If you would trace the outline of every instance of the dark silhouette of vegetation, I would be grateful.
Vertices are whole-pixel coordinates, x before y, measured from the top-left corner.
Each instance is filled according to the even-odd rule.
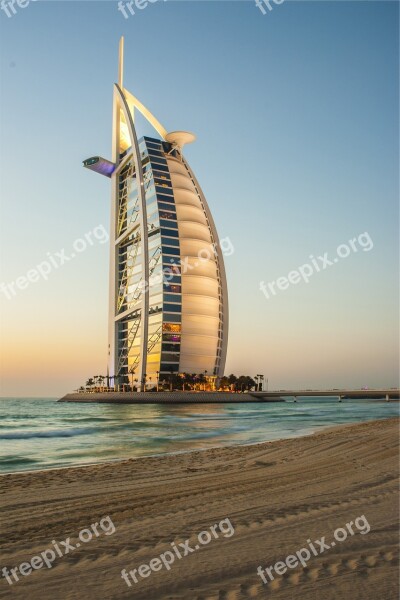
[[[208,391],[215,390],[220,391],[243,392],[258,389],[258,385],[252,376],[245,375],[240,375],[239,377],[233,374],[225,375],[218,379],[208,376],[206,370],[202,374],[191,373],[178,373],[174,372],[160,374],[158,380],[158,391],[171,391],[175,390],[190,391]],[[122,386],[118,381],[118,377],[95,376],[87,380],[86,385],[86,390],[91,391],[100,391],[107,390],[107,379],[109,380],[111,388],[114,389],[113,380],[116,388],[120,387],[120,391],[136,391],[138,384],[138,378],[133,379],[134,373],[131,373],[131,380],[129,384],[126,383]],[[142,385],[146,385],[146,391],[157,392],[156,378],[148,377],[146,375],[142,381]],[[78,391],[85,391],[82,386]]]

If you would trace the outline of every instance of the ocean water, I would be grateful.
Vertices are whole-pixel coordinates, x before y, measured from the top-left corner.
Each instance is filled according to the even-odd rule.
[[[284,403],[274,403],[174,405],[128,405],[57,403],[55,399],[23,399],[1,398],[0,403],[0,473],[60,467],[151,455],[170,453],[237,444],[247,444],[305,435],[327,426],[385,418],[399,415],[398,403],[368,400],[345,400],[340,404],[337,399],[321,398],[300,399],[296,404],[291,400]]]

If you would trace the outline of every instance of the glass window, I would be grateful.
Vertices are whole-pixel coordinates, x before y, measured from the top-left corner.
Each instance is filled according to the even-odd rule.
[[[164,154],[160,151],[159,146],[156,150],[153,146],[153,145],[148,144],[148,152],[151,157],[155,156],[156,157],[160,157],[164,158]]]
[[[149,250],[154,248],[160,245],[160,237],[159,233],[157,233],[150,236],[148,244]]]
[[[173,196],[173,192],[172,188],[167,188],[156,186],[156,189],[157,193],[158,193],[169,196]]]
[[[181,337],[179,334],[171,333],[164,333],[162,336],[163,341],[172,342],[179,342],[181,341]]]
[[[178,257],[180,254],[180,249],[178,248],[162,246],[162,250],[163,254],[177,255]]]
[[[180,345],[179,343],[173,344],[175,343],[163,343],[162,346],[162,351],[171,352],[179,352],[180,350]]]
[[[163,229],[162,234],[164,236],[168,236],[178,238],[179,236],[178,231],[173,229]]]
[[[157,177],[161,179],[163,183],[167,181],[169,184],[170,182],[170,176],[169,174],[167,175],[163,173],[161,174],[155,174],[155,177]]]
[[[166,161],[164,161],[164,164],[153,164],[153,168],[154,172],[159,171],[169,173],[169,169],[167,165],[166,166]]]
[[[146,193],[146,204],[149,205],[156,200],[156,196],[153,188],[150,192],[148,190]]]
[[[169,276],[171,274],[178,274],[178,276],[181,272],[181,268],[180,264],[165,264],[163,270],[164,274],[168,275]]]
[[[165,177],[164,179],[160,177],[154,177],[155,184],[160,187],[167,188],[171,188],[172,186],[170,180]]]
[[[179,239],[170,238],[163,236],[162,236],[161,240],[163,245],[165,245],[179,247]]]
[[[172,289],[172,285],[170,284],[176,284],[174,283],[181,284],[181,277],[177,275],[172,277],[169,276],[171,275],[167,275],[168,279],[169,280],[165,281],[165,285],[167,285],[169,283]]]
[[[163,332],[180,333],[181,331],[181,324],[174,323],[168,322],[164,322],[162,328]]]
[[[161,305],[162,303],[162,294],[153,292],[152,288],[150,288],[150,296],[149,301],[150,305]],[[180,298],[180,296],[177,296],[177,298]]]
[[[154,165],[155,168],[159,168],[165,165],[166,165],[166,161],[164,157],[152,156],[151,157],[151,164]]]
[[[175,312],[180,313],[182,310],[181,304],[170,304],[164,303],[164,309],[163,307],[164,312],[166,311],[171,312]]]
[[[158,213],[156,212],[154,212],[147,216],[147,218],[148,224],[157,223],[158,225]]]
[[[146,136],[143,136],[142,140],[146,141],[146,143],[154,144],[161,145],[161,140],[157,138],[154,138],[148,135],[144,135]]]
[[[160,225],[165,228],[177,229],[178,227],[177,222],[175,221],[171,221],[164,219],[160,219]]]
[[[180,353],[174,353],[171,352],[167,353],[162,353],[161,358],[162,361],[165,362],[179,362],[180,355],[178,354]]]
[[[173,196],[166,196],[158,192],[157,195],[159,202],[162,202],[171,203],[175,205],[175,201]]]
[[[175,213],[175,208],[174,204],[170,204],[159,202],[158,204],[159,210],[165,210],[169,212],[174,211]]]
[[[179,314],[168,313],[164,313],[164,320],[167,322],[176,323],[180,323],[181,321],[181,315]]]
[[[164,373],[167,374],[174,373],[178,373],[179,371],[179,363],[175,364],[169,364],[165,363],[160,365],[160,374]],[[168,383],[168,375],[166,375],[166,379]]]
[[[164,210],[160,211],[160,218],[168,220],[172,220],[175,221],[177,220],[176,213],[172,205],[171,204],[171,209],[170,211],[166,211]]]
[[[168,293],[164,294],[164,302],[181,302],[181,295],[179,294],[174,295],[174,294],[173,294]]]
[[[168,283],[164,283],[163,287],[164,291],[165,291],[176,293],[181,293],[181,285],[172,284],[167,282]]]

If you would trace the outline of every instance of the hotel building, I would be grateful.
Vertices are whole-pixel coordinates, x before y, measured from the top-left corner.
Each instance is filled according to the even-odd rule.
[[[182,151],[184,145],[195,140],[194,134],[178,131],[169,133],[138,99],[123,87],[123,37],[120,44],[119,83],[114,85],[113,114],[113,140],[112,161],[97,156],[84,160],[84,166],[111,179],[110,272],[108,372],[118,388],[136,379],[140,390],[168,378],[171,373],[205,374],[210,379],[224,374],[228,332],[228,295],[223,258],[216,229],[206,200],[198,182]],[[137,138],[135,127],[135,111],[139,111],[157,132],[157,136]]]

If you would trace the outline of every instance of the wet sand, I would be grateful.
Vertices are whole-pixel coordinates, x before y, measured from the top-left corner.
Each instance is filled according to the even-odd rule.
[[[52,547],[52,540],[60,542],[70,538],[71,545],[81,544],[66,555],[55,559],[51,570],[43,566],[9,585],[3,576],[0,581],[0,598],[70,600],[92,599],[187,600],[236,600],[254,598],[318,600],[398,599],[398,419],[391,419],[331,428],[310,436],[254,445],[215,449],[170,456],[144,458],[99,465],[0,476],[2,558],[0,567],[12,568]],[[319,540],[324,536],[334,546],[279,575],[274,571],[274,579],[265,585],[257,572],[257,566],[269,567],[308,546],[307,540]],[[186,540],[193,551],[179,559],[176,555],[170,569],[153,570],[139,567],[169,551]],[[98,536],[85,543],[79,542],[77,534],[108,515],[116,529],[97,526]],[[351,522],[354,534],[343,541],[334,540],[333,532]],[[138,582],[128,579],[131,587],[120,577],[123,569],[134,572]],[[208,530],[211,540],[205,544],[199,543],[198,533]],[[366,522],[371,530],[363,535],[355,525]],[[233,525],[234,535],[229,528],[226,519]]]

